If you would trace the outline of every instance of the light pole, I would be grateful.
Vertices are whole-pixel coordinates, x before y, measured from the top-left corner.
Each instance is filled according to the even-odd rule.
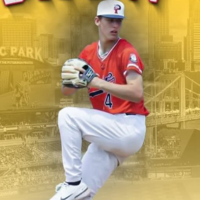
[[[157,116],[156,101],[157,97],[154,98],[154,103],[155,117],[155,153],[157,153]],[[154,86],[154,96],[156,96],[156,86],[155,77],[156,79],[155,74],[155,70],[154,73],[154,84],[153,82]]]

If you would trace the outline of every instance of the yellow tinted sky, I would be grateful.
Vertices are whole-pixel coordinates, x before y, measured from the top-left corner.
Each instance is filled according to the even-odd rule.
[[[169,8],[170,26],[170,34],[174,35],[174,39],[182,41],[184,35],[185,37],[186,33],[187,27],[187,22],[189,11],[189,0],[171,0],[167,0],[168,1],[169,1]],[[163,0],[165,2],[166,0]]]
[[[26,0],[23,4],[7,7],[3,5],[3,0],[0,0],[0,17],[8,13],[29,13],[34,18],[38,20],[38,24],[40,33],[52,33],[57,35],[64,36],[65,30],[69,28],[67,18],[65,17],[68,12],[69,14],[69,5],[72,1],[75,5],[89,4],[93,4],[97,5],[99,1],[83,0],[76,0],[70,1],[60,0],[53,0],[44,2],[37,0]],[[122,35],[135,44],[139,51],[145,52],[147,50],[148,32],[148,12],[149,0],[137,0],[136,2],[128,0],[122,0],[126,6],[127,21],[124,23],[125,25],[122,30]],[[174,40],[177,41],[183,42],[183,38],[186,34],[187,28],[188,10],[189,0],[159,0],[160,4],[163,1],[169,1],[169,19],[170,34],[174,36]],[[93,19],[92,19],[87,23],[93,23]]]

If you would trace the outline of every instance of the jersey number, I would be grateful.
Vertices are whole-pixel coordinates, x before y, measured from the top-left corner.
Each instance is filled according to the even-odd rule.
[[[107,94],[105,100],[105,105],[110,108],[112,108],[113,102],[112,104],[111,95],[109,94]]]

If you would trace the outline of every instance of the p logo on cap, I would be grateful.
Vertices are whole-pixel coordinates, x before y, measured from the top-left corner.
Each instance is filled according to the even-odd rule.
[[[124,5],[121,1],[115,0],[103,0],[105,1],[101,1],[98,5],[97,12],[97,16],[101,16],[109,18],[116,18],[123,19],[124,17],[124,9],[125,11]]]
[[[114,7],[115,13],[118,14],[118,10],[121,10],[121,6],[118,4],[117,3]]]

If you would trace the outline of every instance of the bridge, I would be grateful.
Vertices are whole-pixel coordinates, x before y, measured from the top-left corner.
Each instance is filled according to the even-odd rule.
[[[200,93],[197,92],[200,91],[200,84],[184,73],[177,73],[175,74],[161,74],[155,78],[153,82],[147,83],[144,87],[145,105],[150,112],[149,116],[147,118],[147,127],[158,125],[174,123],[181,123],[184,129],[184,122],[191,120],[196,120],[200,119]]]

